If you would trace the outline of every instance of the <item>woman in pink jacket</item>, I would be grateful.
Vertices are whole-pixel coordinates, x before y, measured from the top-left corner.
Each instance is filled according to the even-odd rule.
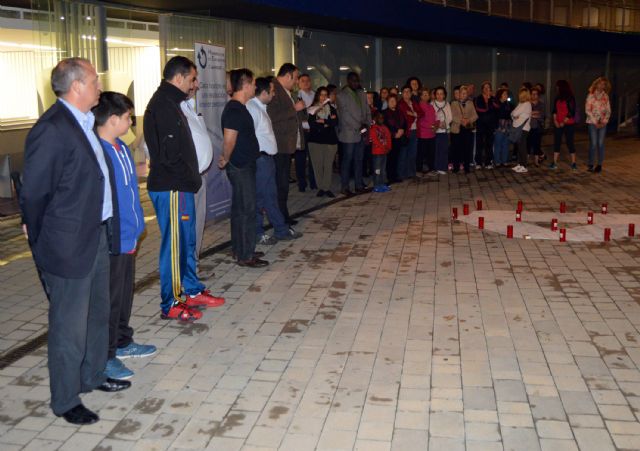
[[[436,113],[434,108],[430,103],[430,90],[426,87],[422,87],[419,92],[419,107],[420,113],[418,114],[417,129],[418,146],[416,160],[416,170],[424,173],[428,172],[424,168],[425,162],[431,174],[436,174],[434,165],[435,151],[435,139]]]

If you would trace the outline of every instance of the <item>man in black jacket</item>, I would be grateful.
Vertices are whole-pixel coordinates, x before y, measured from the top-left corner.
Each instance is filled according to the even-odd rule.
[[[185,100],[196,83],[197,72],[194,63],[185,57],[177,56],[168,61],[163,71],[163,80],[148,104],[144,117],[144,135],[150,157],[150,170],[147,182],[148,192],[154,206],[162,237],[160,250],[159,267],[161,283],[161,318],[166,319],[193,320],[201,318],[203,314],[195,307],[199,306],[216,307],[224,304],[224,299],[212,296],[196,275],[195,246],[196,242],[194,193],[201,187],[201,180],[195,148],[187,120],[180,107],[180,103]]]
[[[50,377],[51,407],[54,413],[73,424],[84,425],[98,422],[98,416],[83,405],[78,395],[94,390],[117,391],[130,387],[130,382],[106,378],[103,371],[107,360],[109,312],[109,272],[108,225],[114,214],[114,202],[110,179],[112,172],[98,139],[93,130],[94,117],[90,110],[99,100],[99,80],[95,69],[87,59],[69,58],[59,62],[51,73],[51,86],[59,100],[41,116],[28,135],[25,148],[24,177],[20,200],[25,229],[37,269],[49,300],[48,363]]]

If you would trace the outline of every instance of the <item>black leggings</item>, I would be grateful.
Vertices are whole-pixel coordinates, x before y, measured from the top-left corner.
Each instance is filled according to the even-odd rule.
[[[562,137],[564,134],[566,144],[570,154],[574,154],[576,152],[574,143],[575,125],[571,124],[567,124],[562,127],[556,127],[554,130],[554,152],[559,154],[560,150],[562,141]]]

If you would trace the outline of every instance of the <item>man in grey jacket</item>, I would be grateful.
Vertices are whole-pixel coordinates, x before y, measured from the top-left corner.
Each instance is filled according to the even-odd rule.
[[[347,86],[341,90],[337,97],[337,102],[339,126],[338,139],[342,145],[341,178],[342,194],[349,196],[353,194],[350,190],[350,174],[352,165],[354,165],[354,183],[356,193],[361,193],[366,191],[362,175],[365,138],[371,123],[371,113],[367,103],[366,96],[360,84],[360,76],[354,72],[350,72],[347,77]]]

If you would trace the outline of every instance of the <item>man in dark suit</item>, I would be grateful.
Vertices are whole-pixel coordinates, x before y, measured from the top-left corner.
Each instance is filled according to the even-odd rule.
[[[299,69],[291,63],[285,63],[280,68],[274,81],[275,95],[267,107],[267,111],[271,121],[277,144],[278,152],[275,157],[276,171],[276,181],[279,207],[288,225],[293,225],[298,222],[290,217],[287,204],[288,200],[291,157],[298,149],[304,149],[304,134],[301,121],[298,112],[305,110],[305,104],[303,100],[294,101],[291,95],[291,91],[298,81]]]
[[[74,424],[89,424],[97,422],[99,417],[82,404],[78,394],[93,390],[118,391],[129,387],[131,382],[105,378],[104,371],[107,358],[109,311],[109,271],[108,224],[113,215],[113,202],[109,166],[93,128],[94,117],[90,110],[98,103],[100,86],[97,73],[89,61],[81,58],[69,58],[59,62],[51,73],[51,85],[59,100],[44,113],[27,136],[24,165],[24,181],[20,198],[25,229],[34,259],[49,301],[48,362],[50,376],[51,406],[54,413]]]

